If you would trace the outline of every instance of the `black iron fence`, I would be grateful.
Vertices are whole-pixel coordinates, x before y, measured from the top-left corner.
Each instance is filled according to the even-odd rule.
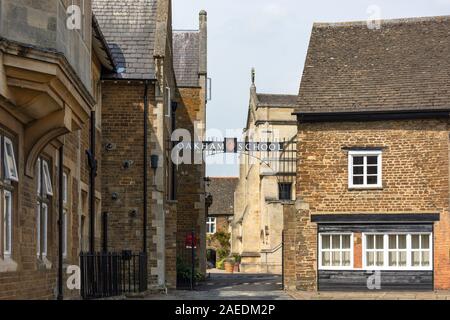
[[[147,290],[147,255],[143,253],[134,254],[130,251],[124,251],[120,253],[80,253],[81,279],[81,295],[83,299],[94,299],[118,296],[123,294],[143,292]]]

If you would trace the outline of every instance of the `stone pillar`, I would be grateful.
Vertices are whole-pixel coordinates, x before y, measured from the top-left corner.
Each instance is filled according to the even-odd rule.
[[[156,233],[151,234],[152,238],[151,242],[156,250],[156,257],[152,257],[150,261],[156,258],[156,265],[150,268],[152,276],[156,276],[158,286],[165,287],[165,274],[166,264],[165,257],[165,252],[166,248],[165,243],[165,193],[166,187],[165,183],[166,167],[164,152],[165,141],[164,124],[165,113],[164,92],[164,87],[160,81],[155,87],[156,97],[156,105],[153,109],[153,116],[151,140],[152,147],[151,151],[151,155],[156,155],[159,157],[158,166],[154,176],[154,183],[152,195],[152,205],[150,210],[152,217],[151,222],[151,226],[156,229]],[[163,59],[157,59],[157,69],[161,79],[164,79],[162,67],[163,63]]]
[[[176,271],[177,245],[176,237],[177,227],[177,201],[168,201],[168,208],[166,212],[165,234],[166,244],[166,250],[165,254],[166,258],[166,287],[169,289],[175,289],[176,287],[177,274]]]
[[[296,253],[295,239],[296,229],[295,222],[296,210],[294,205],[287,205],[283,205],[283,223],[284,227],[283,234],[284,239],[283,246],[283,263],[284,285],[285,290],[296,290],[296,269],[295,271],[296,263],[295,259]]]
[[[317,291],[317,225],[311,222],[309,205],[300,199],[298,199],[295,206],[297,210],[294,223],[296,230],[295,243],[296,253],[295,251],[296,268],[295,266],[296,274],[296,286],[297,290],[308,291]]]

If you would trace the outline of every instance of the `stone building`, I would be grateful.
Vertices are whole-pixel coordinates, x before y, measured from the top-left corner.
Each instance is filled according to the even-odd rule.
[[[299,93],[297,109],[298,131],[297,203],[294,208],[285,208],[285,287],[301,290],[435,290],[450,289],[449,143],[449,77],[450,65],[448,57],[450,21],[449,16],[381,21],[380,29],[369,29],[365,22],[322,24],[314,24]]]
[[[230,253],[230,243],[228,243],[224,246],[215,236],[218,232],[231,238],[231,224],[234,214],[234,202],[235,190],[239,180],[237,177],[210,177],[206,188],[207,194],[211,195],[212,199],[212,203],[207,212],[206,224],[207,246],[207,250],[213,252],[210,254],[212,266],[219,261],[218,250],[225,249],[222,251]],[[216,257],[216,261],[212,261],[214,257]]]
[[[207,81],[207,15],[205,11],[200,11],[198,30],[175,30],[173,34],[173,45],[174,65],[177,87],[177,101],[178,105],[174,124],[175,128],[186,130],[191,140],[203,141],[206,127]],[[205,227],[206,223],[205,200],[205,174],[206,166],[201,152],[193,152],[190,156],[190,161],[176,166],[176,177],[177,181],[176,192],[178,215],[176,232],[177,250],[177,256],[184,256],[186,236],[194,232],[198,241],[197,251],[198,267],[201,273],[206,274],[206,244]]]
[[[213,200],[211,205],[208,210],[206,229],[207,234],[213,234],[217,232],[230,232],[230,222],[234,215],[234,200],[235,190],[239,180],[239,177],[210,177],[209,186],[206,187],[207,193],[211,194]]]
[[[113,70],[115,65],[87,2],[83,9],[83,24],[80,30],[70,30],[66,28],[66,7],[69,1],[43,1],[1,0],[0,5],[0,134],[1,139],[0,184],[0,299],[54,298],[56,293],[56,277],[58,265],[58,217],[62,201],[64,238],[62,251],[64,265],[78,264],[80,248],[86,240],[82,225],[88,213],[89,171],[85,155],[89,145],[91,111],[100,110],[100,75],[102,70]],[[95,197],[99,209],[101,202],[100,181],[97,177]],[[100,122],[95,127],[100,142],[101,132]],[[65,292],[66,296],[77,294],[72,292]]]
[[[297,128],[295,118],[292,114],[298,97],[291,95],[263,94],[257,92],[255,84],[255,74],[253,70],[247,122],[244,132],[243,141],[250,142],[279,142],[284,144],[283,151],[242,153],[240,159],[240,176],[235,195],[234,216],[232,224],[232,253],[241,255],[241,271],[248,272],[281,273],[282,257],[283,203],[295,201],[295,163],[296,159],[295,144]]]
[[[118,1],[94,0],[94,10],[116,61],[119,72],[103,75],[103,107],[102,117],[103,137],[102,162],[102,192],[105,198],[103,211],[108,213],[109,244],[112,250],[126,249],[136,251],[143,250],[143,212],[146,208],[148,216],[147,224],[149,283],[158,288],[175,288],[176,282],[177,239],[185,231],[191,231],[193,225],[200,236],[205,224],[204,184],[205,168],[203,161],[199,164],[175,165],[172,160],[172,133],[177,129],[185,129],[193,136],[195,127],[202,136],[205,127],[206,117],[207,49],[207,14],[203,10],[199,16],[199,31],[172,32],[171,0]],[[205,271],[205,236],[199,238],[198,268]],[[148,102],[148,111],[145,129],[143,109]],[[150,169],[150,158],[157,159],[157,168]],[[147,180],[143,162],[147,157]],[[143,139],[147,129],[147,142]]]
[[[178,172],[171,161],[171,134],[175,127],[176,107],[183,108],[174,68],[171,11],[171,0],[113,1],[42,1],[0,0],[0,212],[0,299],[51,299],[56,297],[59,257],[63,258],[64,298],[79,296],[79,290],[69,290],[65,285],[67,266],[80,266],[79,252],[96,251],[120,252],[124,250],[147,253],[148,286],[158,288],[174,288],[176,283],[176,247],[177,213],[176,188]],[[80,27],[67,28],[78,17],[66,14],[68,5],[77,5],[80,9]],[[199,98],[190,107],[204,112],[205,104]],[[206,28],[206,13],[202,12],[200,18]],[[196,206],[200,212],[203,205],[200,200]],[[206,57],[206,42],[201,51]],[[95,150],[88,152],[95,145]]]

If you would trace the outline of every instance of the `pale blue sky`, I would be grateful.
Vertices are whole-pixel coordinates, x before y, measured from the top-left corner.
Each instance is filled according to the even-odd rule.
[[[241,131],[245,124],[248,106],[251,67],[256,67],[256,83],[258,92],[297,94],[313,21],[314,22],[330,22],[360,20],[365,20],[371,15],[367,11],[370,6],[379,6],[383,19],[424,16],[450,15],[450,0],[390,0],[378,1],[356,0],[317,0],[313,1],[283,0],[173,0],[173,25],[175,29],[196,29],[198,25],[198,13],[202,8],[208,12],[209,44],[208,52],[209,62],[209,75],[213,80],[213,100],[208,103],[208,128],[217,128],[225,134],[226,130]],[[208,165],[208,175],[213,176],[238,175],[237,165],[228,165]]]

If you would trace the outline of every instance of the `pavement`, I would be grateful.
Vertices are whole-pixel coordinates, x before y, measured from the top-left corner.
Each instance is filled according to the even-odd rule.
[[[304,292],[296,291],[287,293],[296,300],[450,300],[450,291],[421,292]]]

